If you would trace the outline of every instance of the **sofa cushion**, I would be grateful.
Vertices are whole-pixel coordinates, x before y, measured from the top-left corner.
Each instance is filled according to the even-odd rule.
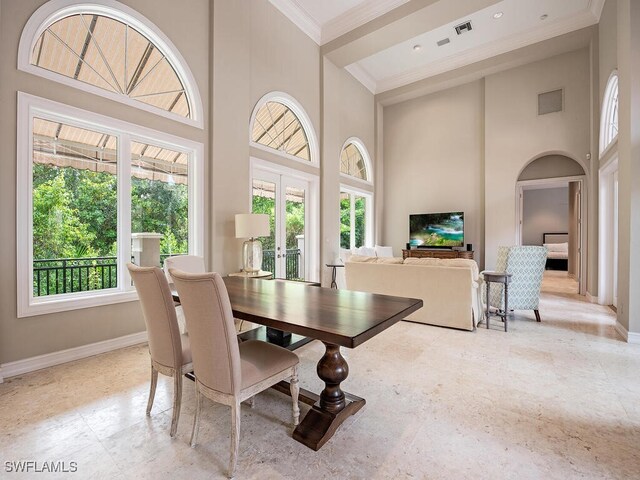
[[[479,269],[477,264],[475,260],[459,258],[457,259],[440,259],[440,265],[444,266],[457,267],[471,268],[473,275],[473,280],[477,281],[479,277]]]
[[[428,265],[435,266],[439,265],[439,259],[435,258],[414,258],[411,257],[404,259],[404,264],[419,265]]]
[[[350,262],[361,263],[366,263],[389,264],[402,264],[404,260],[400,257],[376,257],[368,256],[352,255],[350,258]]]
[[[361,256],[376,257],[376,253],[374,248],[364,247],[359,247],[352,250],[352,254]]]

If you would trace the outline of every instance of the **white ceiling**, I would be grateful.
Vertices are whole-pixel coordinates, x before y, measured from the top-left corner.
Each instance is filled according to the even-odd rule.
[[[415,37],[374,53],[345,67],[373,93],[380,93],[396,88],[504,53],[595,24],[598,20],[605,0],[501,0],[488,7],[474,12],[464,17],[428,30]],[[384,14],[409,0],[270,0],[319,44],[324,44]],[[455,34],[454,25],[471,20],[473,30],[460,35]],[[307,23],[315,25],[315,34],[304,27],[301,18],[306,19]],[[439,48],[435,42],[448,37],[451,42]],[[440,8],[452,9],[447,3],[453,0],[439,0]],[[493,16],[497,12],[502,12],[502,16],[496,20]],[[420,49],[416,52],[413,45],[421,45]]]

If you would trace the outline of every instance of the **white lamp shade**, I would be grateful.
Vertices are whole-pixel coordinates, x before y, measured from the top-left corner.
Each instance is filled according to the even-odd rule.
[[[265,214],[235,214],[235,226],[236,238],[252,238],[265,236],[269,236],[270,230],[269,215]]]

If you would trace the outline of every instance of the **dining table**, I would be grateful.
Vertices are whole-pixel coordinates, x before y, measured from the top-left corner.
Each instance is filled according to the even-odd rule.
[[[365,399],[342,391],[341,385],[350,373],[349,366],[340,351],[341,347],[353,349],[379,334],[423,306],[423,300],[361,292],[308,286],[289,281],[257,280],[238,277],[223,277],[229,295],[234,317],[243,320],[318,340],[324,344],[325,352],[317,364],[317,374],[324,384],[324,389],[318,394],[301,389],[300,400],[311,406],[304,418],[293,432],[293,438],[310,448],[317,451],[330,439],[345,420],[360,410],[366,403]],[[286,383],[275,386],[284,393],[289,392]],[[175,291],[174,298],[180,301]]]

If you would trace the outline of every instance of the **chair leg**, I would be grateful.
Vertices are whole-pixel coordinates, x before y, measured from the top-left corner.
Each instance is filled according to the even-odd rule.
[[[240,435],[240,426],[241,420],[240,416],[241,412],[239,401],[235,401],[231,408],[232,412],[231,450],[231,454],[228,475],[229,478],[233,478],[235,471],[237,461]]]
[[[201,407],[201,395],[199,391],[197,381],[195,385],[196,401],[196,407],[193,426],[192,431],[191,439],[190,441],[191,447],[195,447],[196,445],[199,428],[199,424]]]
[[[151,411],[156,391],[158,375],[158,371],[154,368],[152,363],[151,368],[151,380],[150,389],[147,407],[146,411],[146,415],[149,416]]]
[[[299,393],[298,374],[298,366],[296,365],[293,370],[293,374],[290,380],[290,389],[292,401],[293,419],[294,426],[297,426],[299,424],[299,420],[300,412],[298,400]]]
[[[173,413],[170,434],[171,438],[176,435],[178,422],[180,414],[181,407],[182,387],[182,375],[181,370],[175,370],[174,373],[174,392]]]
[[[536,319],[537,322],[541,322],[541,318],[540,315],[539,310],[535,309],[534,312]]]

